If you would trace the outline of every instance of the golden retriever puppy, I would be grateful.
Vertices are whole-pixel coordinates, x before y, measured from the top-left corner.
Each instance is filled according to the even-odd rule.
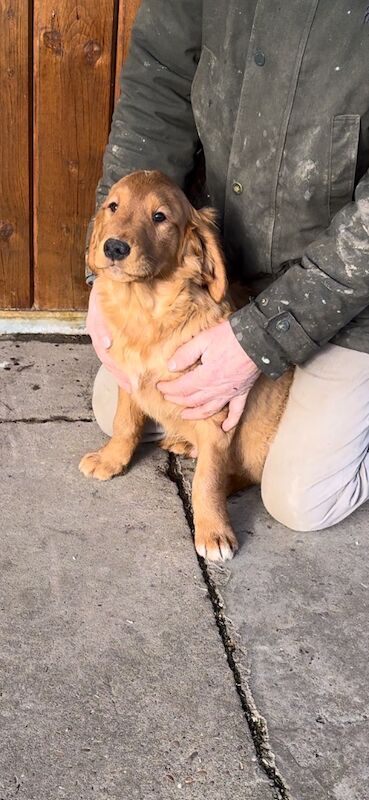
[[[89,264],[97,276],[95,284],[102,310],[112,336],[111,354],[131,381],[132,394],[120,389],[112,439],[99,450],[82,457],[80,468],[84,475],[106,480],[123,472],[128,466],[139,440],[146,416],[151,417],[161,424],[167,433],[161,447],[186,454],[196,450],[197,458],[192,495],[195,530],[195,546],[198,553],[211,560],[230,559],[238,546],[227,512],[226,498],[229,493],[260,481],[267,453],[285,405],[291,380],[291,373],[274,382],[263,375],[259,377],[249,395],[243,415],[236,429],[225,434],[221,425],[228,413],[224,410],[205,420],[183,420],[180,407],[166,400],[156,386],[159,381],[177,377],[168,371],[167,364],[176,349],[200,332],[228,318],[232,309],[226,297],[227,283],[225,266],[214,223],[214,212],[210,209],[196,211],[179,188],[164,175],[156,171],[139,171],[131,174],[114,185],[96,217],[89,250]]]

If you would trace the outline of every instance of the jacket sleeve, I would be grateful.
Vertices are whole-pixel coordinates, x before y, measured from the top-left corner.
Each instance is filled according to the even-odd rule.
[[[115,107],[110,134],[103,161],[103,173],[98,185],[96,195],[96,209],[102,204],[112,185],[127,174],[138,169],[160,169],[183,187],[187,176],[193,167],[194,155],[198,146],[198,136],[192,112],[190,96],[191,87],[201,49],[202,21],[202,0],[143,0],[133,28],[129,55],[122,71],[121,80],[121,93]],[[87,234],[87,248],[92,228],[91,222]],[[87,280],[90,272],[86,266]]]
[[[291,365],[301,364],[328,342],[369,304],[369,170],[357,185],[353,202],[343,207],[334,217],[329,227],[306,250],[300,262],[292,266],[250,304],[233,315],[230,321],[236,336],[247,353],[265,373],[274,378],[278,377]]]
[[[130,52],[121,76],[121,94],[115,108],[108,145],[105,151],[102,177],[97,188],[97,204],[100,205],[114,183],[126,174],[136,169],[160,169],[182,186],[193,165],[193,160],[198,141],[198,137],[191,108],[190,91],[201,48],[201,0],[143,0],[132,33]]]

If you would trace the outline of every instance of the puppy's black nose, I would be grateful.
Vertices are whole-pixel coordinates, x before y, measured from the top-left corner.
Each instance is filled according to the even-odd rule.
[[[110,238],[105,241],[103,249],[106,256],[110,259],[116,261],[122,260],[129,255],[131,249],[128,243],[124,241],[117,239]]]

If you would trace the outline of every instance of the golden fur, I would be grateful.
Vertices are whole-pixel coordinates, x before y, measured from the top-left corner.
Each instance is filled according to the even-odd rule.
[[[134,172],[114,185],[96,218],[89,253],[90,265],[97,275],[95,285],[101,308],[112,336],[111,353],[132,383],[132,395],[120,389],[112,439],[96,453],[87,454],[80,463],[80,469],[86,475],[105,480],[120,473],[127,467],[139,440],[147,415],[161,423],[167,433],[161,447],[185,454],[197,451],[197,462],[193,484],[193,501],[195,528],[195,545],[198,553],[212,560],[230,558],[237,547],[237,540],[231,527],[226,508],[226,494],[260,481],[267,453],[285,405],[291,380],[291,372],[274,382],[263,375],[259,377],[249,395],[244,413],[236,429],[228,433],[223,432],[221,425],[226,416],[225,410],[205,420],[191,421],[181,419],[181,408],[164,399],[157,387],[159,381],[178,377],[168,371],[167,364],[176,349],[198,333],[228,318],[232,310],[226,297],[227,283],[223,256],[217,239],[212,209],[195,211],[179,188],[159,172]],[[105,255],[104,245],[108,239],[118,239],[131,245],[129,254],[122,261],[113,261]],[[152,217],[159,212],[166,218],[158,223]]]

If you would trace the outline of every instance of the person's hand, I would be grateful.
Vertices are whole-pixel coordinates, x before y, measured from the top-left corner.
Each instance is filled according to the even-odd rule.
[[[229,404],[228,415],[221,428],[227,432],[237,425],[244,409],[248,393],[261,372],[253,361],[249,358],[237,340],[229,322],[225,321],[197,335],[177,350],[169,362],[168,367],[170,371],[177,372],[190,367],[200,358],[201,364],[177,379],[158,382],[158,388],[170,402],[183,406],[182,419],[204,419],[216,413]]]
[[[86,329],[91,338],[93,346],[98,357],[105,367],[112,373],[118,384],[128,392],[131,393],[132,389],[129,380],[125,374],[116,364],[109,352],[112,342],[111,336],[104,318],[101,312],[97,290],[94,284],[91,290],[87,317],[86,322]]]

